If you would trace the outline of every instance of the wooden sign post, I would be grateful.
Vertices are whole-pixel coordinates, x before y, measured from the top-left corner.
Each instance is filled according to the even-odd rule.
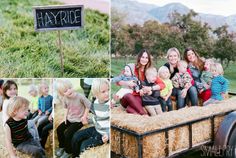
[[[64,74],[64,55],[61,49],[61,37],[60,30],[70,30],[82,28],[84,25],[83,11],[84,6],[82,5],[65,5],[63,6],[39,6],[33,7],[34,15],[34,23],[35,31],[42,31],[59,30],[58,33],[58,45],[60,54],[61,62],[61,67],[62,77]]]

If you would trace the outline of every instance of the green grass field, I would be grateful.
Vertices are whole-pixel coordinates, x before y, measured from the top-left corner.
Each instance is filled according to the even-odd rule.
[[[128,59],[122,58],[112,58],[111,61],[111,74],[112,76],[116,76],[120,74],[121,71],[127,63],[135,63],[135,57],[129,57]],[[236,68],[236,62],[232,63],[231,62],[229,66],[225,71],[224,75],[229,81],[229,92],[233,92],[236,93],[236,71],[235,66]],[[158,68],[164,64],[165,62],[166,64],[166,59],[159,59],[154,61],[154,65]],[[113,84],[112,87],[112,92],[116,92],[120,87]]]
[[[33,11],[32,7],[37,6],[54,5],[60,3],[50,0],[40,0],[36,1],[24,0],[1,0],[0,3],[0,74],[1,77],[49,77],[61,77],[61,70],[59,49],[57,45],[58,39],[58,31],[39,32],[35,32],[34,27]],[[84,28],[77,30],[65,30],[61,31],[62,45],[62,50],[64,53],[64,77],[108,77],[109,75],[110,62],[109,55],[109,16],[93,10],[85,9],[85,23]]]

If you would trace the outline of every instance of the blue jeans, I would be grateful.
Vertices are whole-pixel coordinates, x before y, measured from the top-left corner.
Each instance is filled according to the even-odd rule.
[[[16,149],[24,153],[29,154],[33,157],[31,158],[46,158],[45,152],[43,148],[41,147],[40,143],[32,138],[28,140],[24,142],[23,142],[16,147]]]
[[[188,90],[187,92],[187,96],[190,100],[191,101],[191,105],[194,106],[198,105],[198,95],[197,90],[195,86],[191,86]],[[176,88],[176,92],[177,104],[177,109],[180,109],[185,107],[186,105],[185,101],[186,99],[187,98],[182,98],[181,93],[182,89],[181,88],[177,89],[179,88]]]
[[[97,146],[104,144],[102,140],[102,135],[96,131],[95,127],[90,127],[83,130],[77,131],[74,135],[72,139],[72,144],[71,144],[73,152],[73,156],[79,156],[80,154],[80,153],[89,148]]]
[[[191,106],[197,106],[198,104],[198,95],[197,88],[195,86],[191,86],[188,91],[187,96],[190,100],[191,102]]]
[[[167,100],[166,102],[162,97],[160,97],[158,98],[161,105],[162,111],[165,112],[166,112],[166,107],[168,107],[168,111],[172,111],[172,104],[170,96]]]

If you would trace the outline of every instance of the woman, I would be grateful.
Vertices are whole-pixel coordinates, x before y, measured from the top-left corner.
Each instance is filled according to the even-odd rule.
[[[143,108],[142,104],[142,100],[140,94],[135,92],[134,91],[131,95],[130,93],[125,95],[124,95],[122,99],[120,100],[121,104],[126,110],[129,113],[144,115],[146,115],[146,113]],[[145,50],[143,50],[143,51],[139,53],[137,59],[134,69],[134,73],[137,78],[141,81],[144,81],[145,77],[145,75],[144,75],[147,68],[151,67],[152,65],[151,55]],[[165,86],[163,82],[158,78],[157,77],[157,82],[156,80],[157,85],[152,87],[144,87],[142,88],[144,91],[157,90],[163,89]],[[136,86],[138,84],[132,81],[120,81],[119,83],[118,81],[118,85],[131,87],[131,88]]]
[[[201,73],[204,68],[204,63],[198,54],[194,49],[189,47],[190,48],[186,48],[184,52],[184,58],[187,62],[188,64],[188,68],[189,68],[194,81],[194,85],[196,86],[192,86],[189,90],[189,97],[191,101],[192,106],[198,105],[198,95],[196,85],[197,82],[200,82],[200,79]]]
[[[170,76],[170,81],[175,75],[175,74],[179,72],[178,68],[177,67],[178,63],[180,60],[180,54],[178,49],[174,47],[172,48],[170,48],[167,52],[167,58],[168,62],[163,65],[166,66],[169,70],[171,75]],[[183,108],[185,105],[185,100],[182,96],[181,98],[181,94],[180,92],[177,88],[173,88],[172,91],[171,97],[172,96],[176,97],[177,103],[177,109]]]
[[[170,74],[170,79],[172,79],[174,75],[178,72],[179,72],[177,66],[178,61],[180,61],[180,54],[178,50],[179,49],[172,47],[174,48],[170,48],[167,52],[167,58],[168,62],[163,65],[165,66],[169,69],[171,76]]]

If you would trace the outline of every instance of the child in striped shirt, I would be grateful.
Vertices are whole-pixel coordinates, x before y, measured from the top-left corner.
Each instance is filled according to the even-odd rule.
[[[4,126],[4,129],[6,137],[6,146],[11,158],[17,158],[17,156],[13,147],[13,146],[18,150],[27,154],[31,154],[33,158],[45,158],[45,152],[38,141],[34,139],[33,138],[28,129],[27,120],[29,101],[26,99],[22,97],[15,96],[15,97],[9,99],[9,101],[7,109],[7,113],[9,117]]]
[[[223,73],[224,73],[222,65],[219,63],[214,63],[212,67],[211,66],[211,71],[213,75],[213,78],[211,82],[211,91],[212,93],[211,98],[204,102],[203,105],[205,106],[210,104],[219,103],[219,101],[220,101],[226,98],[226,94],[228,90],[228,86],[229,84],[228,80],[223,77]]]
[[[109,138],[110,124],[109,120],[110,116],[109,105],[109,83],[107,79],[94,79],[92,85],[92,92],[96,99],[93,105],[91,106],[91,110],[94,114],[93,119],[94,126],[88,128],[77,132],[74,135],[72,140],[73,156],[79,156],[81,152],[89,148],[101,145],[107,142],[108,142]]]

